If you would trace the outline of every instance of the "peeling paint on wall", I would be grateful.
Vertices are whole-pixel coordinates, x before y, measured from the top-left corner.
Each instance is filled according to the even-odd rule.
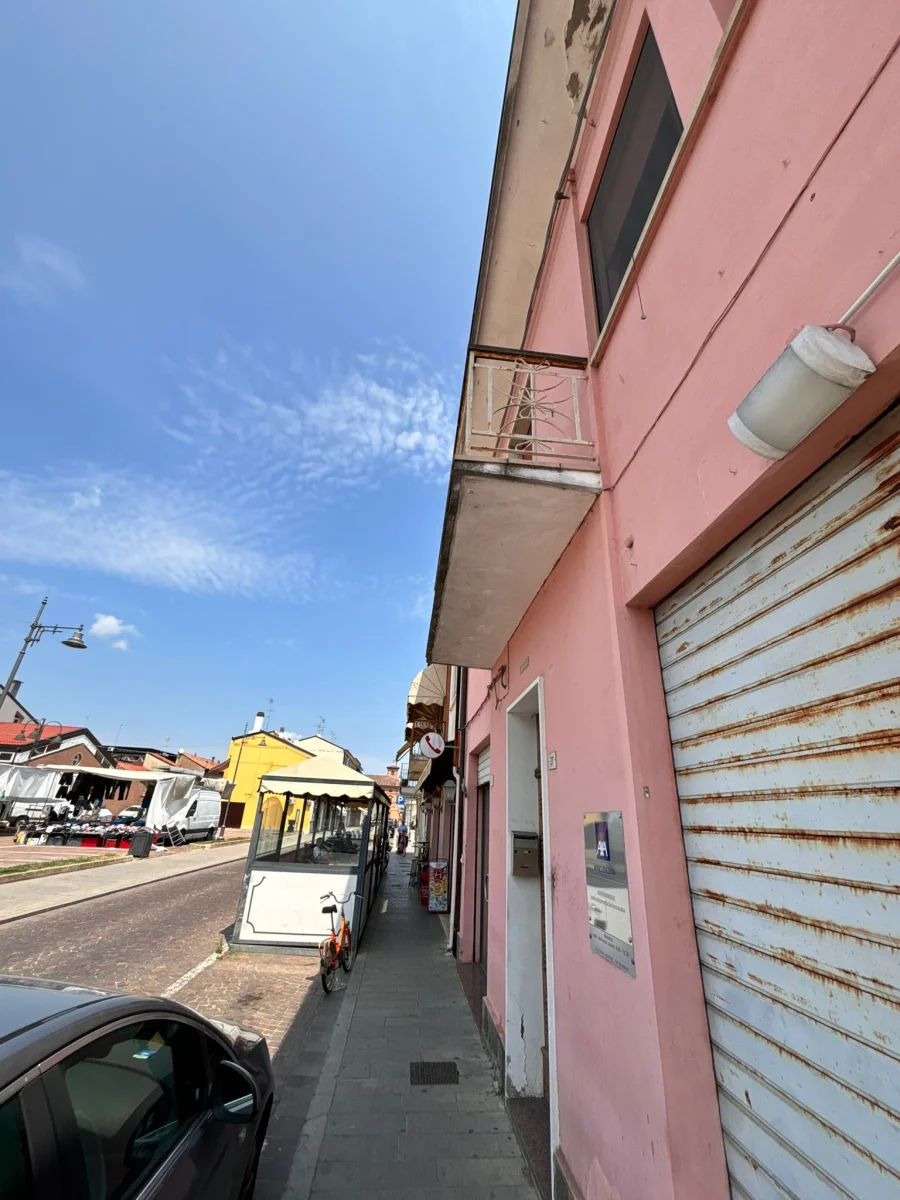
[[[567,92],[575,104],[579,103],[583,95],[584,81],[588,78],[593,60],[599,46],[605,22],[609,12],[609,4],[604,0],[573,0],[571,13],[565,29],[565,42],[567,63],[570,69],[566,86]]]

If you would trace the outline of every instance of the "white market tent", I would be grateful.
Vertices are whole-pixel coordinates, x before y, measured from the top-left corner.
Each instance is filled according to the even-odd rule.
[[[146,814],[146,823],[148,828],[157,830],[177,823],[185,817],[193,799],[193,794],[201,783],[200,775],[195,772],[176,773],[167,771],[131,771],[118,768],[106,768],[91,766],[68,766],[61,768],[47,765],[29,769],[55,775],[57,784],[62,773],[76,773],[115,781],[149,783],[156,784]],[[55,786],[52,795],[56,795]]]

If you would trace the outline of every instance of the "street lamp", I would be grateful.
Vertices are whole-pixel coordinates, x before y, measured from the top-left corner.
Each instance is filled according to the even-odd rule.
[[[48,721],[42,718],[30,743],[25,761],[26,766],[31,759],[37,747],[42,740],[47,726],[58,726],[61,735],[64,727],[59,721]],[[13,738],[13,742],[27,742],[29,739],[25,732],[25,727],[24,729]]]
[[[62,641],[62,645],[75,649],[83,650],[87,648],[83,638],[83,624],[76,627],[41,624],[41,617],[48,601],[46,597],[42,600],[37,614],[31,626],[5,685],[0,693],[0,712],[10,693],[20,666],[29,647],[39,642],[44,632],[55,635],[65,632],[71,635]]]

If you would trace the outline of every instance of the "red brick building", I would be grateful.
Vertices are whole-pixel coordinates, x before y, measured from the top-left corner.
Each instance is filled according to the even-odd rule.
[[[401,786],[399,776],[399,768],[397,764],[391,764],[386,767],[387,774],[370,776],[388,796],[390,801],[390,817],[397,822],[400,818],[400,811],[397,803],[400,793]]]

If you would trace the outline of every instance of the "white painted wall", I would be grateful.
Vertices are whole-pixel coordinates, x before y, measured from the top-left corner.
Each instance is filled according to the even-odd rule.
[[[240,916],[240,940],[247,942],[272,943],[315,947],[330,931],[330,918],[321,913],[322,905],[331,902],[319,900],[324,892],[333,891],[340,900],[349,895],[356,887],[356,873],[330,872],[279,871],[255,868],[251,871],[243,912]],[[352,898],[345,908],[348,923],[354,927],[354,907]]]
[[[541,1051],[544,1042],[543,1019],[543,988],[541,966],[541,932],[540,881],[538,877],[517,877],[512,875],[512,831],[540,833],[537,778],[538,754],[535,719],[538,708],[538,690],[534,686],[507,713],[507,921],[506,1016],[505,1039],[508,1094],[523,1096],[543,1096],[543,1071]]]

